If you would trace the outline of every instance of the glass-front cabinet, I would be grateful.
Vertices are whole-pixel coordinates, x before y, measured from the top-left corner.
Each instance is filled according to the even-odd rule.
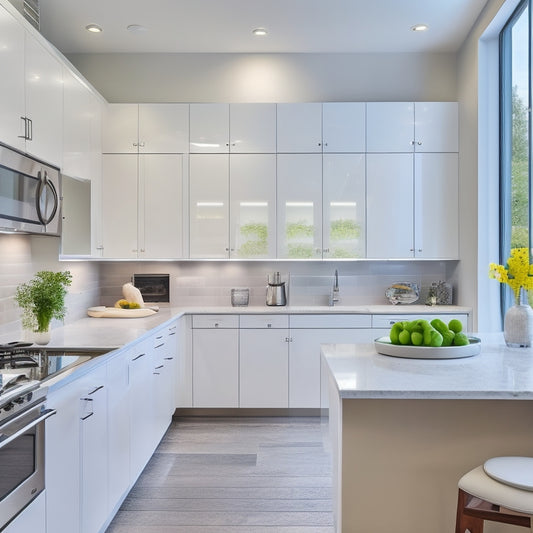
[[[365,154],[323,154],[323,257],[336,259],[347,258],[364,258],[366,253],[365,204]]]
[[[322,258],[322,154],[278,154],[277,165],[277,252],[278,258],[303,259]]]

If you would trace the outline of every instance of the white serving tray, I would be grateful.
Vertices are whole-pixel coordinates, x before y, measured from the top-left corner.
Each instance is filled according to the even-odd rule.
[[[384,355],[403,358],[422,359],[450,359],[470,357],[479,354],[481,349],[481,340],[476,337],[468,337],[471,344],[462,346],[435,347],[404,345],[396,345],[391,343],[389,337],[382,337],[375,340],[374,344],[377,352]]]
[[[99,318],[136,318],[149,316],[155,314],[155,310],[148,308],[126,309],[111,307],[98,306],[89,308],[87,312],[89,316]]]

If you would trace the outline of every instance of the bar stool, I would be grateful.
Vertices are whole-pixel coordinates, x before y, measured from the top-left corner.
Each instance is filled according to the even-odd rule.
[[[456,533],[483,533],[484,521],[490,521],[504,523],[529,528],[533,533],[533,457],[496,457],[489,460],[463,476],[458,483],[458,498],[456,524]]]

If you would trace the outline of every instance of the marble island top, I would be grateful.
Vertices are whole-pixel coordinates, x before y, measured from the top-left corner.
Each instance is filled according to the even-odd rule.
[[[477,336],[481,338],[481,353],[468,358],[431,360],[399,358],[378,354],[373,344],[330,344],[322,345],[322,353],[341,399],[533,399],[533,348],[508,348],[505,344],[501,332]]]

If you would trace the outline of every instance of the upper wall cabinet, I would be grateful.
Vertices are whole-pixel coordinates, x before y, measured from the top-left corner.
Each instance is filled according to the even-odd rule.
[[[318,103],[284,103],[277,105],[277,153],[322,153],[322,104]]]
[[[188,141],[189,133],[189,106],[185,104],[110,104],[104,116],[103,131],[103,153],[187,153],[189,145]]]
[[[26,152],[57,166],[62,164],[62,107],[63,103],[62,66],[51,53],[47,50],[4,8],[0,6],[0,66],[2,74],[2,83],[0,83],[0,141]]]
[[[365,152],[365,104],[360,102],[349,102],[347,103],[312,103],[278,104],[277,109],[277,147],[279,153],[318,153],[322,152],[345,153],[360,153]]]
[[[86,85],[65,68],[63,72],[64,81],[63,122],[63,162],[61,167],[63,174],[76,178],[93,179],[97,178],[99,162],[101,158],[101,120],[103,104],[99,100]]]
[[[361,102],[340,102],[336,103],[326,103],[322,104],[322,126],[323,152],[336,153],[364,153],[366,145],[365,135],[366,113],[365,103]]]
[[[276,153],[276,104],[252,104],[245,103],[241,104],[190,104],[190,153]]]
[[[367,108],[367,152],[458,152],[458,104],[454,102],[371,102],[366,104]]]
[[[25,150],[24,123],[21,119],[25,114],[24,67],[24,45],[25,33],[24,28],[0,5],[0,70],[2,74],[2,81],[0,85],[0,140],[5,143],[21,150]]]

